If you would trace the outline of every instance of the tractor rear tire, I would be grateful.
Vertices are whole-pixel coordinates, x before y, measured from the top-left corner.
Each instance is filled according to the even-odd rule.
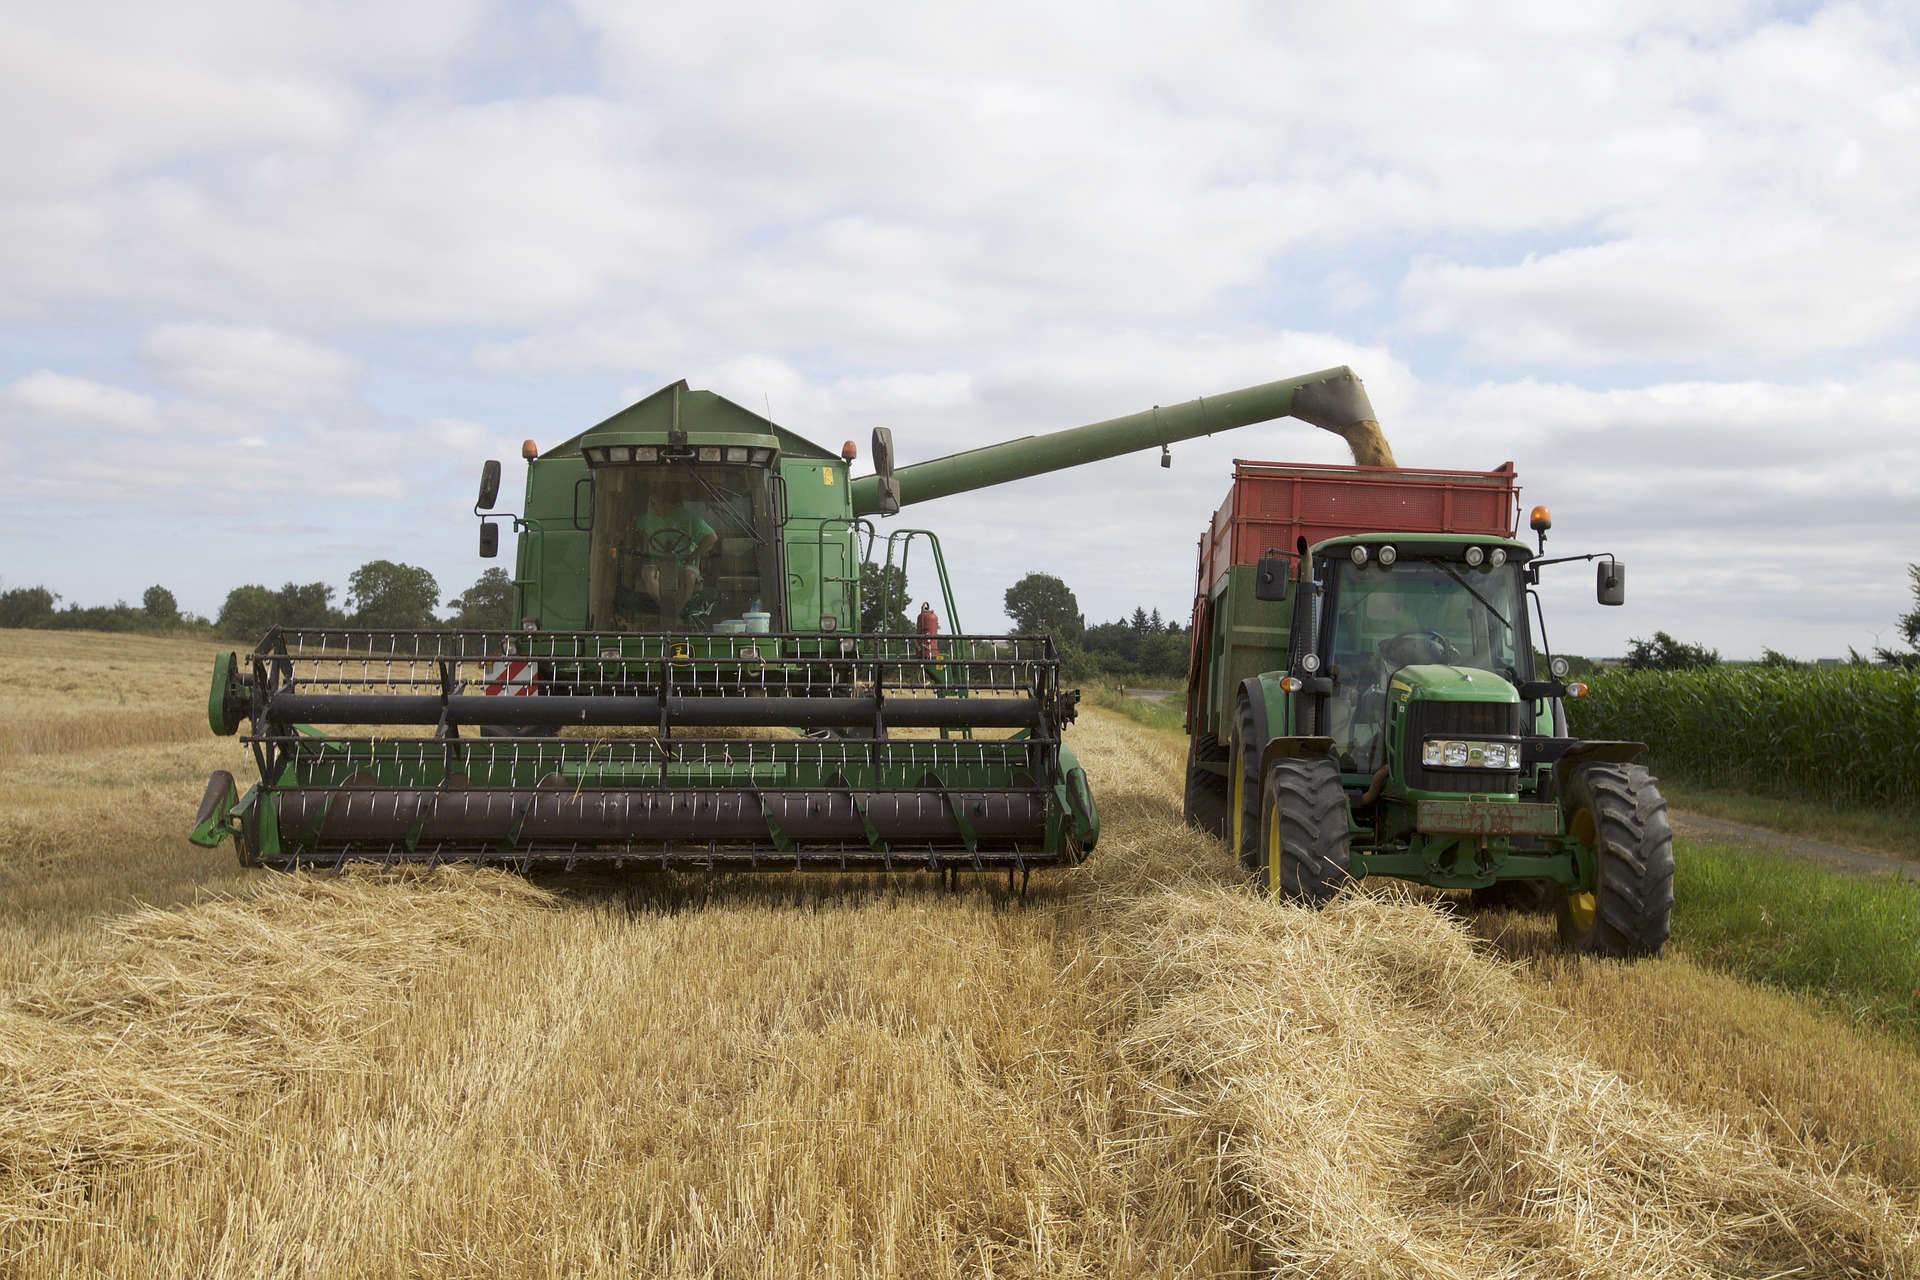
[[[1190,739],[1186,776],[1183,813],[1185,822],[1223,840],[1229,836],[1229,779],[1204,767],[1228,760],[1228,751],[1213,734],[1195,734]]]
[[[1337,763],[1328,757],[1302,758],[1277,759],[1268,769],[1261,792],[1262,883],[1269,894],[1317,907],[1326,904],[1351,882],[1348,805]]]
[[[1590,764],[1575,770],[1564,793],[1570,831],[1594,849],[1598,880],[1592,893],[1560,892],[1556,909],[1560,940],[1573,952],[1624,958],[1658,955],[1669,935],[1673,900],[1674,857],[1666,804],[1651,773],[1642,766],[1626,764]]]
[[[1262,805],[1262,782],[1259,772],[1259,760],[1265,744],[1258,735],[1251,705],[1242,699],[1237,706],[1235,731],[1229,749],[1228,801],[1226,807],[1228,826],[1224,835],[1246,874],[1260,875],[1264,858],[1260,820]]]

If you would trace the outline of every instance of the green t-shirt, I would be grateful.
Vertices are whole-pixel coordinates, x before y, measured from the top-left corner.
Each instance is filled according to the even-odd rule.
[[[658,513],[649,506],[633,522],[641,555],[647,560],[691,562],[699,545],[715,532],[694,507],[684,503],[665,513]]]

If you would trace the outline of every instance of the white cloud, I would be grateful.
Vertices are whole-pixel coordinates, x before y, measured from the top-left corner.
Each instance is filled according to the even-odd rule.
[[[347,390],[355,374],[355,363],[344,355],[299,338],[262,327],[236,327],[185,323],[160,326],[147,334],[141,344],[141,355],[163,379],[196,395],[262,410],[281,411],[336,397]]]
[[[8,434],[24,439],[31,435],[44,439],[49,429],[56,431],[74,428],[105,428],[123,432],[150,433],[161,427],[159,408],[153,398],[120,388],[43,369],[13,382],[3,393],[5,411],[0,421]]]
[[[325,525],[327,503],[352,514],[337,546],[471,546],[463,516],[478,456],[511,456],[521,434],[557,438],[678,376],[715,389],[827,445],[893,425],[904,461],[1348,361],[1361,371],[1404,462],[1484,467],[1515,456],[1530,487],[1556,492],[1564,533],[1635,549],[1635,619],[1657,604],[1718,619],[1820,599],[1829,619],[1792,624],[1833,637],[1884,611],[1879,596],[1779,592],[1807,547],[1882,546],[1873,573],[1915,538],[1903,433],[1920,405],[1913,374],[1887,362],[1916,324],[1920,52],[1902,6],[1840,4],[1789,17],[1763,3],[1276,8],[1225,2],[1131,11],[1086,7],[625,6],[598,0],[539,13],[473,0],[374,9],[216,2],[177,12],[106,3],[21,11],[0,32],[0,270],[0,436],[24,493],[182,493],[238,452],[249,524]],[[1236,454],[1338,460],[1339,440],[1285,425],[1177,446],[1173,471],[1126,458],[929,509],[964,561],[969,624],[992,621],[1003,568],[1043,555],[1073,566],[1090,611],[1184,606],[1191,543]],[[84,477],[35,442],[51,424],[113,445]],[[291,536],[259,551],[312,560],[319,542]]]

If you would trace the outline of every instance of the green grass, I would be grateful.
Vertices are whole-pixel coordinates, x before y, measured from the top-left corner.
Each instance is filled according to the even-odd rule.
[[[1887,876],[1862,876],[1836,872],[1791,857],[1716,843],[1684,841],[1677,844],[1673,941],[1694,958],[1745,980],[1786,989],[1920,1045],[1920,884]]]
[[[1920,814],[1894,809],[1838,808],[1816,802],[1702,787],[1662,774],[1659,786],[1667,799],[1677,809],[1831,843],[1920,860]]]
[[[1083,697],[1089,704],[1116,712],[1151,728],[1184,734],[1185,703],[1178,697],[1167,699],[1145,699],[1122,695],[1117,686],[1104,682],[1089,682],[1082,686]]]

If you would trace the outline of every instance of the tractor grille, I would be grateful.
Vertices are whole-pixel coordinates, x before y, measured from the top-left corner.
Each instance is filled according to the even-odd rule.
[[[1518,788],[1519,771],[1496,771],[1477,769],[1427,768],[1420,763],[1421,744],[1429,736],[1439,735],[1453,738],[1512,737],[1522,733],[1524,704],[1470,703],[1415,700],[1408,708],[1406,743],[1408,786],[1423,790],[1477,794],[1514,794]]]

